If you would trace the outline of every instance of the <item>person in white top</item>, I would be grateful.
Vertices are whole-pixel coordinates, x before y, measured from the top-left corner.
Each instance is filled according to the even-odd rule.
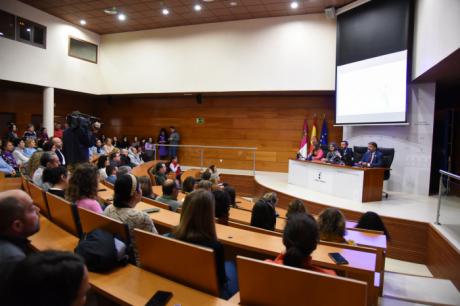
[[[16,160],[19,166],[23,166],[29,161],[29,157],[28,157],[24,155],[25,141],[22,139],[17,138],[14,142],[14,146],[16,147],[12,154]]]
[[[130,147],[128,152],[128,156],[130,159],[131,163],[137,166],[143,163],[143,161],[140,156],[140,154],[137,149],[138,148],[131,146],[133,147]]]

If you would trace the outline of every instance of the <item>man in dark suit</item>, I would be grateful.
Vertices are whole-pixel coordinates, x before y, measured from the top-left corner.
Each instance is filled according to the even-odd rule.
[[[62,140],[58,137],[53,137],[51,140],[52,144],[55,145],[56,149],[56,151],[55,152],[59,159],[61,165],[66,166],[66,163],[64,155],[62,151],[62,147],[63,145]]]
[[[381,167],[383,164],[383,158],[382,160],[383,155],[379,150],[378,152],[378,147],[376,143],[374,142],[369,142],[368,145],[368,150],[363,156],[359,164],[364,167]]]
[[[352,149],[348,147],[349,145],[348,141],[344,140],[340,142],[339,154],[340,152],[342,162],[347,165],[352,165],[353,163],[354,158],[353,151]]]

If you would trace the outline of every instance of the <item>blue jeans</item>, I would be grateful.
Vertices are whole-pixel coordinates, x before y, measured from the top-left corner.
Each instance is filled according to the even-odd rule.
[[[234,261],[225,261],[225,269],[227,280],[227,282],[224,287],[220,288],[220,297],[227,300],[231,298],[231,297],[239,291],[238,280],[237,274],[236,265]]]
[[[169,147],[169,152],[170,158],[178,157],[177,156],[177,147],[175,146],[171,146],[173,147]]]

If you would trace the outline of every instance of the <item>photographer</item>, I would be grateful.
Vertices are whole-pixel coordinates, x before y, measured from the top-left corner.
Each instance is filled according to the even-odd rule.
[[[89,149],[93,144],[94,138],[93,133],[99,129],[101,125],[97,120],[97,118],[77,112],[74,112],[67,116],[67,122],[69,126],[63,133],[63,150],[66,161],[73,168],[76,164],[89,162]]]

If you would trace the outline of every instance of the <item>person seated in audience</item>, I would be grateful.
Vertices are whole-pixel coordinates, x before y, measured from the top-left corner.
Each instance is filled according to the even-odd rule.
[[[118,171],[117,167],[116,167],[112,165],[108,165],[105,169],[106,175],[105,181],[109,182],[110,184],[114,185],[117,178],[117,171]]]
[[[121,143],[120,141],[120,148],[123,149],[128,149],[130,146],[129,140],[127,136],[125,136],[122,139]]]
[[[43,188],[46,192],[49,187],[49,185],[48,184],[44,184],[42,178],[43,172],[45,168],[54,168],[59,166],[60,165],[59,160],[56,154],[52,152],[45,152],[41,155],[40,160],[40,165],[35,171],[32,178],[33,183],[42,188]]]
[[[114,166],[116,167],[121,166],[121,156],[119,151],[113,151],[110,155],[110,165]]]
[[[154,173],[157,186],[158,185],[163,185],[167,178],[166,175],[166,167],[164,163],[160,162],[156,164],[155,169],[155,173]]]
[[[283,243],[286,249],[285,252],[280,254],[273,260],[266,260],[269,262],[318,272],[333,275],[337,274],[332,270],[324,269],[313,265],[311,254],[316,248],[319,241],[319,235],[318,226],[315,220],[311,215],[304,213],[291,214],[287,222],[283,232]]]
[[[54,251],[47,250],[47,251],[31,254],[23,261],[17,264],[9,281],[6,305],[11,305],[24,306],[28,305],[41,306],[59,305],[66,306],[84,306],[86,303],[86,295],[90,288],[88,277],[88,272],[83,259],[79,256],[70,252]]]
[[[114,136],[112,139],[112,143],[115,148],[119,148],[120,150],[120,142],[118,140],[117,136]]]
[[[46,142],[44,142],[40,145],[38,146],[41,147],[43,151],[48,152],[54,152],[55,154],[56,150],[56,146],[51,142],[44,141]]]
[[[201,180],[205,180],[210,181],[211,179],[211,175],[212,177],[211,171],[208,169],[204,171],[201,176]]]
[[[132,147],[136,147],[136,148],[140,146],[140,142],[139,141],[138,136],[134,136],[133,138],[133,142],[131,144]]]
[[[361,160],[358,164],[364,167],[381,167],[383,164],[383,155],[378,149],[378,145],[374,142],[369,142],[368,145],[368,150],[363,156]]]
[[[338,148],[336,144],[335,143],[331,143],[330,145],[329,143],[329,150],[325,158],[322,159],[323,162],[334,164],[339,164],[341,161],[341,156],[338,150]]]
[[[46,142],[49,141],[49,137],[48,135],[47,128],[43,127],[41,127],[38,132],[37,135],[37,140],[42,140]]]
[[[54,131],[54,137],[58,137],[58,138],[62,139],[64,130],[62,128],[62,124],[60,122],[56,122],[55,124]]]
[[[16,264],[24,259],[28,253],[32,253],[32,249],[30,246],[30,241],[26,239],[40,230],[39,214],[39,208],[33,205],[31,197],[25,192],[21,190],[9,190],[4,192],[0,192],[0,294],[6,291],[5,285],[10,282],[10,275]]]
[[[99,183],[98,172],[95,166],[89,163],[84,163],[78,165],[73,172],[69,181],[69,185],[66,191],[66,199],[80,207],[93,211],[97,213],[102,213],[103,209],[97,200],[98,184]]]
[[[115,148],[113,144],[112,145],[112,140],[111,138],[107,138],[106,137],[105,142],[103,146],[103,149],[105,153],[105,154],[110,155]]]
[[[13,168],[0,156],[0,172],[4,173],[6,177],[16,176],[17,174],[16,170]]]
[[[276,193],[270,192],[263,195],[263,197],[258,200],[254,205],[252,210],[251,221],[250,225],[256,227],[268,230],[274,231],[276,222],[276,217],[277,217],[275,208],[278,200]]]
[[[7,140],[3,142],[3,148],[1,156],[5,162],[9,165],[17,172],[19,171],[19,166],[13,154],[14,148],[13,144],[11,141]]]
[[[136,165],[133,165],[129,156],[129,154],[128,149],[121,149],[120,152],[120,166],[127,166],[132,167]]]
[[[51,142],[55,147],[55,151],[54,151],[58,157],[61,165],[66,166],[66,162],[64,154],[62,150],[63,148],[63,143],[60,137],[53,137],[51,138]]]
[[[36,144],[35,139],[30,138],[26,138],[25,143],[24,154],[25,156],[30,158],[36,150]]]
[[[196,189],[200,189],[208,191],[212,191],[213,186],[212,182],[208,180],[203,180],[203,179],[198,182],[197,187]]]
[[[11,141],[15,142],[16,139],[19,139],[17,132],[17,128],[16,124],[11,122],[11,123],[8,124],[8,128],[7,139]]]
[[[132,170],[132,168],[128,166],[121,166],[117,168],[117,172],[116,174],[117,178],[121,176],[122,175],[126,174],[130,174]]]
[[[128,225],[131,240],[135,246],[134,229],[136,228],[157,234],[158,232],[152,220],[147,213],[135,209],[136,205],[141,201],[142,193],[140,184],[137,178],[131,174],[124,174],[117,178],[114,187],[114,195],[113,204],[108,205],[103,214],[109,217],[120,221]],[[138,262],[138,258],[136,248],[134,251],[136,258],[136,262]]]
[[[147,176],[139,176],[138,179],[141,186],[142,196],[150,199],[155,200],[156,198],[155,194],[153,192],[152,188],[152,184],[151,179]]]
[[[313,149],[312,152],[307,155],[307,160],[314,161],[319,161],[323,158],[324,154],[324,153],[320,145],[318,144],[319,143],[315,144]]]
[[[184,181],[182,184],[182,192],[186,194],[187,194],[195,190],[196,185],[196,181],[194,177],[190,176],[188,176]]]
[[[103,147],[102,142],[100,139],[97,139],[95,143],[95,145],[90,148],[91,156],[97,155],[101,156],[102,155],[106,155],[106,153]]]
[[[97,163],[97,167],[100,180],[103,181],[107,179],[106,167],[110,165],[110,163],[107,156],[105,155],[101,155],[98,159]]]
[[[46,168],[43,172],[43,183],[49,184],[48,192],[65,199],[65,191],[68,186],[68,181],[69,177],[67,169],[63,165],[53,168]]]
[[[168,154],[168,148],[160,144],[168,144],[168,139],[166,131],[166,129],[162,128],[161,128],[157,139],[157,143],[161,145],[159,145],[158,149],[159,155],[160,160],[164,160],[167,158]]]
[[[224,191],[229,195],[230,203],[231,206],[233,207],[237,207],[236,198],[236,193],[235,189],[231,186],[229,185],[225,185],[224,187]]]
[[[354,157],[353,154],[353,149],[348,147],[350,146],[349,145],[348,141],[344,140],[340,142],[340,145],[339,152],[342,158],[342,161],[346,164],[347,164],[346,160],[348,159],[352,161]]]
[[[163,194],[156,199],[159,202],[163,203],[168,204],[171,211],[177,211],[177,210],[181,205],[181,204],[177,199],[179,192],[179,190],[174,180],[170,179],[167,179],[164,183],[162,187],[162,192]]]
[[[180,176],[182,172],[181,169],[180,165],[178,162],[178,158],[176,157],[172,157],[169,164],[169,168],[170,172],[174,173],[176,177],[176,179],[180,181]]]
[[[196,190],[186,196],[183,205],[181,213],[180,223],[169,236],[176,239],[201,246],[211,248],[214,252],[216,260],[217,275],[220,287],[221,298],[227,299],[234,295],[238,290],[236,271],[234,263],[230,262],[225,262],[224,250],[223,246],[217,239],[215,224],[215,203],[213,195],[209,192],[204,190]]]
[[[304,202],[299,199],[293,199],[288,205],[287,214],[286,212],[286,217],[288,220],[290,216],[298,213],[307,214],[308,214],[308,212],[305,207]]]
[[[384,224],[382,219],[381,218],[377,213],[369,211],[362,215],[360,219],[358,221],[358,225],[357,223],[356,228],[366,229],[369,230],[382,231],[388,239],[390,239],[390,235]]]
[[[35,128],[33,124],[28,124],[25,132],[24,133],[23,137],[26,139],[32,139],[36,140],[37,139],[37,135],[35,131]]]
[[[30,158],[25,168],[25,174],[32,178],[34,173],[39,166],[40,166],[40,162],[41,156],[45,153],[42,151],[36,151]]]
[[[321,212],[318,218],[318,222],[320,234],[320,239],[326,241],[341,243],[355,244],[352,240],[348,241],[344,238],[346,231],[346,220],[343,214],[339,209],[330,207],[326,209]]]
[[[230,206],[230,199],[228,194],[224,191],[220,189],[217,189],[212,191],[215,201],[215,216],[217,220],[217,223],[225,225],[228,225]]]
[[[150,161],[154,159],[154,155],[153,157],[154,151],[153,137],[148,137],[147,141],[144,144],[144,156],[145,156],[144,160],[146,161]]]
[[[130,147],[128,151],[128,156],[130,159],[131,164],[135,167],[140,165],[144,162],[143,161],[141,158],[140,154],[137,149],[136,147]]]
[[[209,180],[216,184],[219,184],[220,180],[220,177],[216,167],[214,166],[216,165],[210,165],[208,169],[211,175]]]
[[[30,157],[28,157],[24,154],[25,142],[23,139],[17,138],[14,140],[14,144],[15,148],[13,152],[13,156],[14,156],[19,166],[19,167],[24,166],[28,162]]]

